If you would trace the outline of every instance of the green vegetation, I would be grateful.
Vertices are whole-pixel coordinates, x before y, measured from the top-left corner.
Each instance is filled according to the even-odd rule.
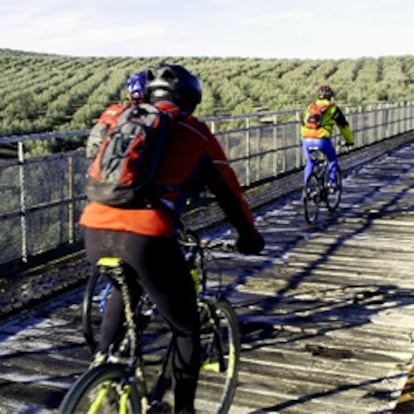
[[[203,87],[203,100],[196,112],[197,117],[205,117],[226,114],[241,114],[303,107],[314,95],[315,86],[327,82],[337,91],[337,101],[343,103],[357,103],[410,98],[414,97],[414,56],[351,59],[345,60],[256,59],[244,58],[134,58],[130,57],[106,58],[85,58],[24,52],[0,49],[0,65],[1,71],[0,88],[2,98],[0,102],[0,137],[44,132],[89,129],[105,106],[113,102],[125,101],[126,97],[124,85],[127,78],[135,72],[164,61],[181,64],[200,77]]]

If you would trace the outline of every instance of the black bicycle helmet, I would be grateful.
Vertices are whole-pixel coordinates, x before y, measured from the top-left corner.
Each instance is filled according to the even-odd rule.
[[[320,99],[326,99],[330,100],[331,98],[335,96],[335,94],[333,90],[327,85],[322,85],[317,88],[317,98]]]
[[[154,102],[165,97],[169,98],[184,111],[192,113],[201,101],[202,95],[201,85],[197,77],[192,74],[183,67],[179,65],[163,64],[156,68],[149,68],[146,73],[147,83],[146,87],[150,102]]]

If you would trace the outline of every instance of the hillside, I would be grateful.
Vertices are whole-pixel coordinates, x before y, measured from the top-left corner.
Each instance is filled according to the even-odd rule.
[[[347,60],[320,60],[221,58],[135,58],[129,57],[107,58],[86,58],[34,53],[0,49],[0,65],[2,76],[0,82],[2,97],[0,104],[0,136],[18,135],[38,132],[89,129],[106,104],[125,100],[125,81],[132,73],[163,61],[184,65],[199,77],[203,86],[203,100],[195,114],[202,117],[224,114],[236,114],[302,107],[313,97],[315,87],[322,83],[328,83],[337,91],[336,101],[343,103],[352,103],[410,98],[414,97],[414,56],[351,59]]]

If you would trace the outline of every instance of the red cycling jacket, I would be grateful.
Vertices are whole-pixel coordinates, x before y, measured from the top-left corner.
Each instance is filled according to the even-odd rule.
[[[251,211],[243,195],[239,182],[224,153],[222,147],[206,125],[191,115],[187,115],[179,120],[168,139],[166,150],[167,155],[161,163],[154,181],[163,188],[168,187],[175,189],[165,193],[161,198],[179,214],[181,210],[189,188],[206,185],[215,196],[230,223],[237,229],[239,233],[248,232],[255,227]],[[172,216],[166,209],[125,209],[89,202],[86,206],[80,218],[80,224],[89,228],[131,232],[143,235],[170,237],[174,234],[175,226]],[[155,104],[158,108],[179,116],[180,112],[179,108],[168,103],[163,102]]]

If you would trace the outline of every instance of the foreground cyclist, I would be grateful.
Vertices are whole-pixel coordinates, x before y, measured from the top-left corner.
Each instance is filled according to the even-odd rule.
[[[252,215],[235,174],[230,166],[220,145],[207,126],[192,115],[202,96],[202,90],[198,79],[180,65],[161,65],[146,72],[146,90],[148,100],[159,108],[180,118],[169,136],[166,154],[157,172],[155,182],[167,190],[160,198],[161,204],[138,209],[124,209],[91,202],[84,209],[80,221],[85,228],[85,245],[88,259],[93,265],[101,256],[114,256],[122,258],[134,271],[134,276],[140,287],[136,288],[138,298],[141,286],[171,326],[175,343],[174,374],[175,414],[194,414],[194,401],[200,361],[199,322],[196,305],[196,294],[194,284],[175,236],[175,217],[179,216],[189,192],[203,189],[206,185],[215,196],[230,222],[237,230],[239,235],[237,246],[241,253],[257,255],[264,247],[263,237],[256,230]],[[98,347],[100,356],[104,355],[122,325],[122,302],[119,291],[114,288],[103,317],[100,343]]]
[[[302,123],[301,132],[303,153],[306,159],[306,165],[304,171],[304,184],[306,184],[307,180],[315,165],[315,161],[310,157],[309,148],[315,147],[321,150],[326,156],[328,160],[329,180],[329,184],[334,192],[336,183],[335,181],[338,165],[337,154],[331,139],[335,123],[345,140],[345,145],[354,145],[354,138],[349,124],[341,110],[332,100],[335,95],[334,91],[327,85],[322,85],[317,88],[317,100],[309,105],[304,113]]]

